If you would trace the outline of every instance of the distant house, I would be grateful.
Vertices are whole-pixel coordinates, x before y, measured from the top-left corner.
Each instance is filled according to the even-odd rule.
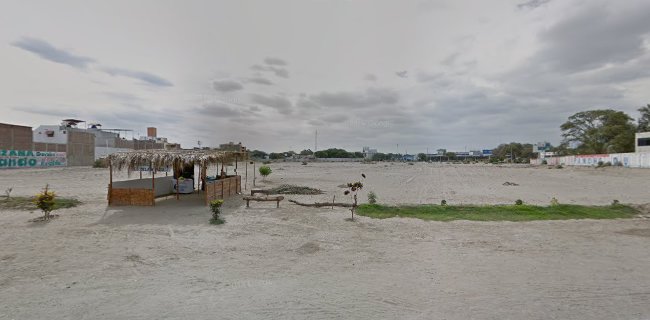
[[[363,147],[363,152],[362,152],[365,159],[371,159],[375,156],[374,155],[378,153],[377,150],[378,149],[372,149],[369,147]]]

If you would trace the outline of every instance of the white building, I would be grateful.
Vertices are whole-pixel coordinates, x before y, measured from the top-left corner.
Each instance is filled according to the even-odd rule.
[[[641,133],[636,133],[635,136],[635,153],[648,152],[650,152],[650,132],[643,132]]]
[[[374,155],[378,153],[377,150],[378,149],[372,149],[369,147],[363,147],[363,154],[365,159],[371,159],[375,156]]]

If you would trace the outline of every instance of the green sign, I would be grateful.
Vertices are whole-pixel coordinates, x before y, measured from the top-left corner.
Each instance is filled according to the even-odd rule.
[[[66,152],[60,152],[35,151],[27,150],[4,150],[0,150],[0,169],[15,168],[31,168],[54,167],[66,166]]]

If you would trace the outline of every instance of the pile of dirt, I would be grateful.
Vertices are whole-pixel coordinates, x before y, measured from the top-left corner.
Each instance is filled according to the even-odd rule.
[[[277,187],[268,190],[270,194],[287,194],[308,195],[316,195],[324,193],[319,189],[302,186],[284,184]]]

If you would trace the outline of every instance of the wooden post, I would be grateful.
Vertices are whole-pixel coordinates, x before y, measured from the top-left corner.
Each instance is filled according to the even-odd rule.
[[[155,172],[153,168],[153,166],[151,170],[152,174],[152,205],[155,206]]]
[[[255,162],[253,162],[253,187],[255,187],[256,177]]]
[[[225,186],[224,179],[220,179],[221,183],[221,198],[223,201],[224,197],[224,190]]]
[[[112,176],[113,178],[112,162],[109,156],[109,182],[108,197],[108,201],[109,207],[112,203],[112,183],[113,181]]]
[[[178,200],[180,199],[179,195],[180,183],[180,178],[182,174],[182,173],[178,175],[176,179],[176,199]]]
[[[248,165],[248,161],[246,161],[245,170],[245,180],[244,189],[247,190],[247,181],[248,167],[247,169]]]

